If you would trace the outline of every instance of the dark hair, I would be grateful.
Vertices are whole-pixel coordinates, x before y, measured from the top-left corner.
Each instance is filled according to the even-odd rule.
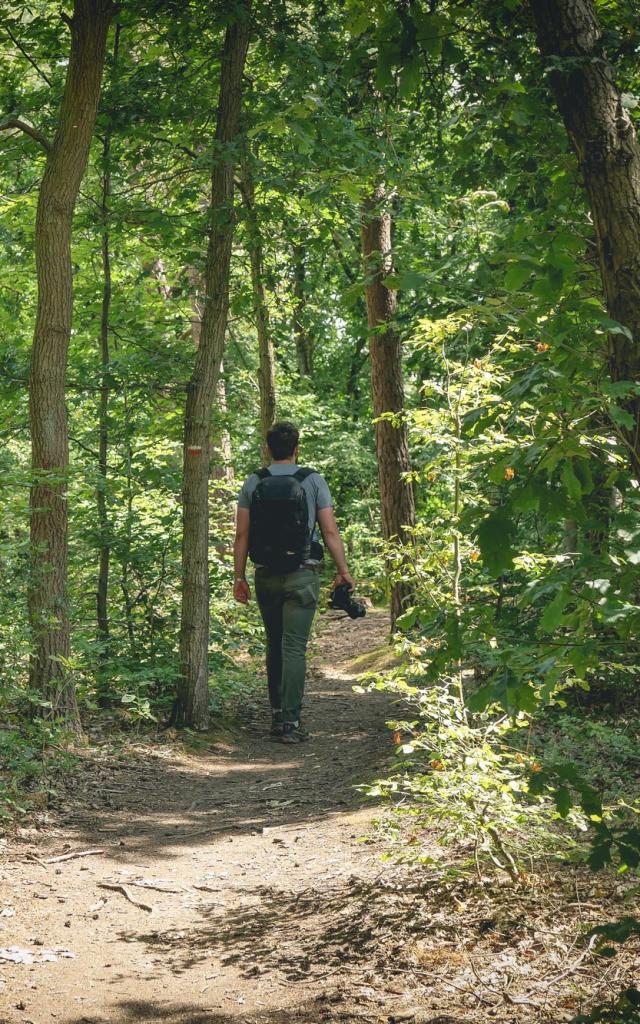
[[[274,460],[282,460],[291,457],[299,442],[299,430],[293,423],[286,421],[274,423],[267,433],[267,444]]]

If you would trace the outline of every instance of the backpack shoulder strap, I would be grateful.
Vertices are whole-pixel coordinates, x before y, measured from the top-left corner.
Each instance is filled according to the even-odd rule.
[[[269,469],[265,467],[263,467],[256,471],[255,475],[261,480],[271,476]]]
[[[300,467],[294,475],[294,478],[300,481],[304,480],[309,476],[315,473],[316,471],[310,468]]]

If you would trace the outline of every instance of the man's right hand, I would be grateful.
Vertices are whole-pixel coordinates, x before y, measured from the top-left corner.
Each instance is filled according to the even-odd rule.
[[[355,584],[353,579],[349,572],[346,571],[342,573],[338,572],[332,584],[332,590],[343,584],[347,584],[352,592],[355,588]]]

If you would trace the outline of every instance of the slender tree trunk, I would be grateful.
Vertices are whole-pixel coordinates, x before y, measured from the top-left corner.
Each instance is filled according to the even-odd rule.
[[[595,230],[606,305],[610,316],[628,328],[631,338],[617,332],[609,335],[609,360],[612,379],[636,384],[640,378],[640,147],[632,119],[623,107],[621,93],[615,82],[612,70],[602,53],[602,32],[593,0],[530,0],[541,52],[547,58],[554,57],[554,68],[548,76],[568,134],[578,159],[589,201]],[[633,423],[621,430],[636,477],[640,480],[640,396],[630,387],[629,397],[620,401],[631,415]]]
[[[109,325],[112,292],[110,246],[109,206],[111,191],[111,135],[108,129],[103,144],[102,201],[101,205],[102,227],[101,247],[103,278],[103,289],[101,309],[100,336],[101,386],[99,404],[99,446],[97,491],[96,496],[100,540],[99,553],[99,567],[97,587],[97,622],[98,638],[101,643],[101,661],[108,661],[110,636],[108,605],[108,595],[110,560],[110,532],[107,505],[108,449],[109,444],[108,415],[110,394],[109,379],[110,368]],[[120,26],[116,24],[113,51],[114,76],[117,65],[120,33]]]
[[[243,72],[249,40],[249,0],[238,11],[238,18],[226,29],[220,76],[220,86],[211,192],[211,225],[205,272],[206,302],[193,373],[188,386],[185,415],[183,481],[182,604],[180,639],[180,672],[176,708],[176,724],[205,729],[209,723],[208,702],[209,577],[208,560],[209,520],[208,511],[208,491],[212,410],[223,352],[228,313],[230,264],[233,230],[234,145],[237,141]]]
[[[355,304],[356,322],[362,323],[362,328],[356,339],[352,350],[345,390],[347,396],[355,400],[352,404],[351,418],[356,419],[358,415],[358,401],[360,397],[359,377],[368,356],[367,348],[368,334],[366,327],[367,313],[365,299],[359,294]],[[351,286],[356,283],[356,275],[345,253],[339,236],[337,232],[333,234],[334,246],[346,277]]]
[[[108,596],[110,553],[109,525],[106,496],[108,467],[108,412],[110,392],[109,383],[109,322],[112,287],[111,283],[110,246],[108,215],[108,203],[110,192],[110,178],[109,161],[110,139],[107,134],[103,148],[104,169],[103,178],[102,213],[103,224],[102,243],[103,288],[100,331],[100,353],[102,377],[99,404],[99,442],[97,490],[96,495],[99,532],[99,567],[97,589],[97,616],[98,638],[101,643],[101,661],[108,658],[109,635]]]
[[[578,521],[574,518],[566,518],[563,523],[563,535],[562,550],[564,554],[576,554],[578,545]]]
[[[71,38],[70,58],[56,133],[48,155],[39,194],[36,218],[35,242],[38,301],[30,373],[30,412],[32,443],[31,538],[34,560],[29,599],[29,614],[34,639],[29,681],[50,703],[50,714],[78,725],[74,683],[64,665],[70,654],[70,631],[67,598],[68,550],[68,516],[67,501],[68,441],[65,399],[66,372],[72,316],[72,272],[70,250],[73,212],[88,157],[100,92],[108,29],[113,12],[109,0],[75,0],[73,15],[70,20]]]
[[[300,243],[294,243],[293,248],[294,307],[293,326],[295,340],[298,372],[301,377],[311,377],[313,373],[313,346],[304,322],[306,305],[305,281],[306,275],[304,246]]]
[[[241,172],[240,189],[246,213],[247,246],[249,251],[259,358],[258,382],[259,386],[261,437],[261,449],[263,464],[267,464],[269,460],[266,436],[276,417],[276,398],[274,352],[270,330],[269,315],[263,280],[263,253],[262,240],[255,205],[255,192],[252,171],[249,158],[244,159]]]
[[[131,595],[130,575],[134,517],[133,512],[133,449],[131,439],[133,427],[131,421],[127,389],[125,384],[123,394],[125,442],[126,513],[124,535],[124,543],[122,547],[121,574],[120,583],[125,605],[125,617],[131,655],[135,657],[137,650],[137,645],[133,612],[134,604]]]
[[[357,337],[352,350],[346,386],[346,395],[353,398],[357,403],[360,398],[360,389],[359,378],[367,357],[367,336],[364,334]],[[366,308],[364,302],[360,300],[356,304],[356,312],[362,320],[367,320],[367,315]],[[358,414],[356,407],[352,414],[352,418],[356,418]]]
[[[224,427],[217,433],[213,431],[213,446],[211,454],[211,478],[232,485],[234,480],[233,466],[231,464],[231,440],[228,428]],[[195,267],[189,267],[186,274],[193,289],[190,294],[190,303],[192,312],[191,333],[195,351],[199,348],[202,325],[203,308],[198,296],[203,289],[203,282],[202,275]],[[221,360],[216,390],[216,400],[219,411],[225,416],[228,410],[226,388],[223,365]],[[213,492],[213,497],[223,501],[227,495],[224,486]]]
[[[401,341],[394,322],[397,304],[396,292],[386,287],[382,280],[392,273],[392,220],[388,211],[384,209],[385,191],[379,187],[364,205],[361,218],[361,238],[366,286],[373,407],[380,492],[383,534],[387,541],[406,539],[406,528],[415,526],[415,508],[412,482],[406,479],[410,466],[406,425],[402,417],[404,406]],[[408,585],[400,583],[392,586],[391,615],[393,625],[411,596],[411,590]],[[396,414],[397,419],[382,418],[387,413]]]

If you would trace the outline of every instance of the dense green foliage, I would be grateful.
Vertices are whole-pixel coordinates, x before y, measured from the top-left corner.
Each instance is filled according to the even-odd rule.
[[[277,379],[278,415],[301,423],[304,460],[329,478],[358,585],[381,603],[386,599],[368,380],[366,313],[359,247],[360,204],[382,180],[392,197],[396,270],[387,283],[400,291],[398,322],[405,348],[405,383],[418,516],[413,543],[396,557],[397,577],[410,576],[417,599],[400,620],[401,666],[383,681],[409,704],[398,723],[398,772],[374,791],[411,794],[413,816],[438,822],[477,864],[486,856],[518,880],[526,857],[560,849],[582,855],[587,833],[591,865],[640,865],[637,777],[640,501],[623,430],[630,425],[624,401],[639,385],[609,378],[607,338],[629,330],[605,314],[591,220],[573,155],[551,99],[526,7],[519,3],[350,3],[257,5],[243,116],[244,158],[251,160]],[[175,4],[124,4],[108,66],[93,150],[76,215],[73,250],[75,311],[69,378],[72,660],[82,712],[131,724],[165,719],[175,692],[179,606],[181,446],[184,399],[201,305],[209,179],[225,5]],[[2,132],[0,245],[1,520],[0,669],[3,680],[2,758],[12,780],[0,800],[22,807],[19,790],[45,774],[56,733],[39,719],[42,700],[26,686],[30,639],[27,625],[29,448],[27,378],[35,299],[33,255],[34,212],[44,156],[36,142],[17,132]],[[238,201],[228,336],[216,423],[210,562],[213,621],[210,645],[211,705],[218,712],[246,682],[237,651],[260,649],[255,613],[239,613],[230,600],[230,536],[237,483],[260,459],[255,302],[251,287],[246,212]],[[0,109],[50,132],[62,86],[67,36],[52,3],[14,3],[8,5],[0,68]],[[605,46],[632,117],[639,111],[638,39],[632,3],[599,4]],[[107,538],[97,515],[99,393],[108,382]],[[98,550],[106,539],[111,550],[109,643],[99,637],[94,616]],[[110,354],[105,379],[98,348],[105,239],[111,261]],[[296,330],[313,344],[313,375],[297,374]]]

